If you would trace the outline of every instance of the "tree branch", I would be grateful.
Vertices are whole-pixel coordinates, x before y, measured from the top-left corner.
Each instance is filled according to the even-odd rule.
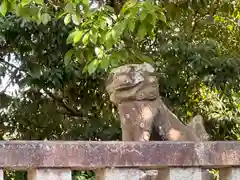
[[[80,117],[80,115],[71,113],[71,112],[64,110],[65,111],[60,110],[56,110],[56,112],[62,115],[65,115],[75,117]],[[82,116],[81,115],[81,117],[82,117]]]
[[[11,75],[11,78],[10,76],[9,80],[7,84],[1,92],[0,90],[0,94],[3,93],[5,93],[7,89],[13,81],[11,80],[13,79],[11,79],[13,75]],[[13,73],[14,73],[14,72],[13,71]],[[15,77],[15,74],[14,75]]]
[[[208,10],[203,16],[197,17],[198,13],[199,14],[198,10],[196,10],[193,16],[196,17],[193,22],[192,31],[191,29],[191,34],[190,38],[192,38],[193,35],[202,17],[203,17],[209,14],[213,16],[217,13],[218,7],[218,6],[215,8],[214,8],[212,13],[211,14]],[[219,0],[217,2],[218,5]]]
[[[3,58],[0,58],[0,63],[6,64],[6,65],[16,69],[17,70],[22,72],[30,76],[31,76],[29,73],[22,69],[16,66],[15,65],[5,61]]]
[[[82,118],[83,114],[84,113],[77,111],[73,108],[67,104],[66,104],[62,98],[57,96],[50,91],[45,88],[43,90],[54,100],[58,102],[60,104],[69,112],[70,112],[70,114],[68,113],[64,113],[66,114],[74,116],[79,116],[77,117],[81,116]]]

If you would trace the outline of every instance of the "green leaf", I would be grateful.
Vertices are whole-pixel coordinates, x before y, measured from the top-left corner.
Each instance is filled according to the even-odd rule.
[[[116,23],[116,24],[112,30],[112,37],[115,42],[117,42],[119,38],[120,38],[126,27],[127,23],[126,19],[125,22],[123,19],[123,21]]]
[[[104,30],[107,28],[106,20],[102,18],[100,20],[100,27],[103,31]]]
[[[42,14],[41,15],[41,10],[40,8],[37,14],[37,23],[39,26],[42,22],[41,16]]]
[[[80,41],[80,40],[82,37],[84,33],[84,31],[77,30],[74,35],[73,41],[74,43],[75,44]]]
[[[85,46],[88,44],[89,40],[89,33],[86,33],[83,38],[82,41]]]
[[[24,6],[30,3],[32,0],[22,0],[21,3],[23,6]]]
[[[69,2],[69,3],[66,4],[65,8],[66,12],[70,13],[74,13],[74,8],[73,4]]]
[[[88,16],[89,6],[89,0],[82,0],[83,5],[83,9],[86,15],[87,14]]]
[[[38,14],[41,8],[42,7],[33,7],[23,6],[20,4],[21,5],[17,6],[16,10],[16,14],[19,16],[21,16],[27,19],[32,20],[37,20],[38,18]]]
[[[152,40],[155,38],[156,34],[154,32],[154,26],[150,24],[149,23],[146,27],[148,35],[150,36]]]
[[[98,33],[96,29],[94,27],[90,32],[90,36],[91,34],[90,39],[93,44],[96,44],[98,39]]]
[[[82,2],[83,4],[88,6],[89,4],[89,0],[82,0]]]
[[[51,20],[51,16],[47,13],[45,13],[41,15],[41,20],[44,25],[45,25]]]
[[[109,58],[105,58],[101,60],[100,64],[100,68],[103,69],[108,69],[110,61],[109,62]]]
[[[115,13],[114,8],[108,5],[105,5],[106,10],[107,10],[112,13]]]
[[[67,41],[67,44],[74,43],[75,44],[80,41],[80,40],[85,32],[86,31],[81,31],[77,29],[77,30],[74,31],[70,33],[66,41]]]
[[[63,16],[67,14],[67,12],[61,11],[60,11],[56,13],[56,18],[59,19]],[[65,17],[64,18],[65,20]],[[65,25],[66,25],[66,24],[65,23]]]
[[[140,21],[141,21],[145,20],[146,16],[147,18],[148,12],[145,10],[141,12],[140,17]]]
[[[139,27],[137,33],[137,37],[140,39],[138,40],[143,40],[145,36],[147,33],[146,22],[145,21],[141,23]]]
[[[138,6],[134,6],[136,7],[131,8],[130,14],[131,18],[135,18],[137,15],[138,17],[139,11],[140,8]],[[124,16],[125,18],[125,15]]]
[[[188,111],[187,112],[187,116],[193,117],[192,116],[192,112]]]
[[[75,50],[71,49],[65,54],[64,59],[64,64],[67,65],[68,65],[71,60],[72,56],[74,52],[74,51]]]
[[[76,30],[72,32],[68,35],[68,37],[66,41],[67,44],[71,44],[72,43],[76,33],[77,33],[77,30]]]
[[[80,21],[81,21],[80,17],[75,14],[72,15],[72,20],[75,25],[80,25]]]
[[[94,55],[94,51],[91,47],[91,49],[89,48],[87,52],[87,58],[89,62],[93,59]]]
[[[5,16],[8,10],[8,1],[6,0],[2,0],[1,6],[0,10],[1,9],[0,11],[3,16]]]
[[[233,25],[228,25],[227,27],[231,32],[233,29]]]
[[[8,11],[15,10],[15,0],[8,0]]]
[[[142,52],[137,52],[136,54],[139,59],[144,62],[151,63],[153,63],[154,62],[152,58],[141,53]]]
[[[80,51],[79,49],[75,52],[76,60],[78,61],[82,61],[84,58],[84,56],[81,49]]]
[[[34,0],[35,3],[41,5],[45,4],[44,3],[44,0]]]
[[[117,65],[119,61],[123,58],[122,54],[118,52],[113,52],[110,57],[110,64],[113,65]]]
[[[95,53],[98,58],[102,58],[104,54],[104,49],[101,45],[101,47],[95,47]]]
[[[121,10],[120,13],[123,14],[130,8],[136,5],[137,1],[135,0],[129,0],[125,3],[123,4],[125,5],[123,5]]]
[[[93,74],[95,72],[99,65],[99,60],[98,59],[94,59],[94,60],[90,62],[87,66],[87,69],[89,74]]]
[[[129,31],[132,32],[134,31],[135,27],[135,19],[129,19],[128,26]]]
[[[71,16],[72,15],[68,14],[64,17],[64,24],[66,25],[70,23],[71,21]]]
[[[115,28],[113,29],[112,30],[112,35],[113,41],[117,42],[121,35],[121,31],[120,33],[119,29]]]
[[[225,12],[226,13],[230,13],[231,12],[232,4],[227,1],[225,1],[221,7],[220,9],[219,7],[219,11]]]
[[[162,12],[160,12],[158,18],[165,23],[166,23],[166,17],[164,13]]]
[[[155,26],[156,22],[156,18],[157,18],[155,13],[150,13],[149,15],[148,13],[147,19],[151,25]]]
[[[113,48],[112,47],[114,43],[114,41],[112,35],[112,31],[110,31],[106,33],[105,38],[105,45],[107,49]]]
[[[117,53],[114,55],[110,56],[109,62],[112,68],[113,67],[118,67],[119,65],[119,57],[120,57],[118,53]],[[117,55],[116,56],[116,54],[117,54]]]

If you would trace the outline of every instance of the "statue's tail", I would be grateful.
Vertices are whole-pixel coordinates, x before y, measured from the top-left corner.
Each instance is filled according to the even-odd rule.
[[[203,117],[200,115],[195,115],[197,116],[193,117],[192,121],[188,124],[186,125],[189,127],[194,131],[201,140],[202,141],[208,141],[210,139],[208,133],[207,133],[205,128],[204,126]]]

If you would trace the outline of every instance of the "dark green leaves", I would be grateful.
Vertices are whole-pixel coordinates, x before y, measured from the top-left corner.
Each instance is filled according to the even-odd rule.
[[[137,37],[138,37],[140,41],[144,39],[144,38],[147,33],[147,26],[148,24],[145,20],[144,23],[141,23],[138,29],[137,33]]]
[[[69,64],[71,60],[74,53],[74,51],[75,50],[71,49],[64,55],[64,64],[67,65]]]
[[[94,59],[84,68],[86,68],[89,74],[90,74],[94,73],[97,69],[99,65],[99,60],[98,59]]]
[[[56,6],[60,10],[57,15],[50,7],[49,9],[49,4],[44,4],[42,0],[38,0],[34,1],[30,0],[23,0],[18,3],[14,1],[14,10],[17,15],[36,22],[39,24],[48,25],[49,22],[55,20],[53,19],[63,20],[66,27],[73,26],[66,40],[66,44],[72,44],[74,51],[85,51],[83,52],[93,51],[97,49],[97,53],[95,53],[95,57],[91,59],[87,56],[85,58],[91,73],[92,73],[100,67],[107,70],[107,65],[111,66],[111,62],[118,64],[117,60],[110,55],[116,51],[121,51],[126,45],[131,49],[133,45],[129,42],[133,40],[141,42],[147,37],[153,38],[154,34],[154,29],[156,25],[157,21],[161,21],[166,22],[166,19],[164,15],[163,10],[154,4],[153,1],[145,1],[141,2],[134,0],[129,0],[124,3],[120,12],[119,17],[115,14],[114,15],[113,7],[105,6],[97,8],[89,8],[90,4],[90,0],[69,1],[65,4],[51,4],[51,6]],[[1,12],[4,16],[8,10],[8,0],[2,0]],[[72,56],[73,51],[69,51],[64,57],[64,61],[68,63]],[[132,51],[135,51],[133,47]]]

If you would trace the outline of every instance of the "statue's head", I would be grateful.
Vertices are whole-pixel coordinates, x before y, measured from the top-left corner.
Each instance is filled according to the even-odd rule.
[[[129,64],[121,66],[112,70],[109,75],[106,85],[106,89],[109,95],[110,95],[110,99],[114,104],[118,104],[125,101],[136,100],[150,100],[155,99],[158,94],[158,81],[154,73],[154,67],[147,63],[142,63],[144,64]]]

